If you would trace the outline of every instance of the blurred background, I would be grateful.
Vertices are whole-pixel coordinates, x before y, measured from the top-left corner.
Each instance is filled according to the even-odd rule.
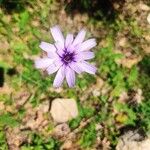
[[[3,150],[81,150],[109,150],[113,149],[122,150],[133,145],[135,149],[145,144],[148,150],[150,146],[149,132],[150,130],[150,49],[150,0],[0,0],[0,149]],[[96,38],[97,46],[92,50],[96,56],[92,61],[98,68],[96,75],[82,74],[77,77],[75,88],[68,88],[65,82],[61,88],[56,89],[52,87],[54,76],[48,76],[45,72],[35,69],[34,64],[35,58],[43,55],[39,45],[41,41],[53,43],[49,30],[52,26],[58,24],[65,35],[69,32],[77,34],[81,28],[86,28],[87,32],[86,39],[92,37]],[[65,122],[57,123],[50,112],[53,101],[58,98],[63,100],[68,99],[75,100],[78,110],[78,115],[74,118],[70,118]]]

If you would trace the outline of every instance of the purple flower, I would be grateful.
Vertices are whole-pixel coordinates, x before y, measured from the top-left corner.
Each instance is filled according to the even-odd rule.
[[[35,62],[35,66],[40,69],[44,69],[50,74],[57,72],[56,76],[54,80],[53,85],[55,87],[60,87],[65,77],[69,87],[73,87],[75,84],[75,73],[79,74],[83,72],[86,72],[90,74],[95,74],[96,70],[96,67],[88,63],[87,60],[91,59],[94,57],[94,53],[88,50],[96,46],[96,42],[95,39],[89,39],[85,41],[84,40],[86,32],[83,28],[76,37],[75,39],[72,34],[67,34],[66,39],[64,37],[59,27],[60,26],[55,26],[50,29],[50,30],[55,42],[54,44],[46,43],[47,42],[42,42],[41,41],[40,48],[46,52],[47,52],[47,57],[37,59]]]

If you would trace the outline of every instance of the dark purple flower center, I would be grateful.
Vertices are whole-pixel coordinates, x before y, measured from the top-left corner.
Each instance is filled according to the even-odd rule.
[[[74,53],[72,53],[65,51],[65,52],[62,57],[62,59],[63,63],[67,65],[69,63],[73,61],[74,61]]]

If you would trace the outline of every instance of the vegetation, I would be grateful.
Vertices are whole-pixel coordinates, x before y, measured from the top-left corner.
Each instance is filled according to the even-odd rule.
[[[32,0],[28,1],[18,0],[0,0],[0,84],[0,150],[6,150],[12,145],[9,142],[8,130],[16,131],[16,127],[19,131],[18,135],[23,134],[27,135],[25,139],[21,139],[19,144],[14,145],[22,150],[59,150],[68,139],[68,134],[62,138],[53,134],[56,125],[50,116],[49,112],[45,113],[43,118],[48,122],[45,126],[40,127],[40,125],[27,128],[22,126],[31,119],[36,119],[38,115],[37,110],[42,103],[46,100],[52,100],[56,98],[72,98],[76,100],[78,105],[79,113],[78,117],[66,122],[70,129],[70,133],[73,133],[75,137],[72,142],[72,147],[84,149],[91,149],[97,147],[102,147],[106,144],[108,149],[114,149],[123,128],[132,127],[132,129],[142,129],[148,136],[150,131],[150,70],[150,60],[148,48],[149,44],[148,42],[149,38],[148,21],[142,19],[147,15],[147,11],[141,9],[142,13],[139,17],[138,9],[133,14],[127,9],[129,4],[133,9],[135,6],[135,2],[116,3],[115,1],[109,1],[106,8],[97,8],[99,2],[95,0],[93,4],[88,0],[83,0],[79,6],[77,6],[78,0],[61,2],[53,0]],[[69,89],[65,83],[60,90],[52,87],[52,84],[54,76],[49,76],[43,72],[34,68],[34,59],[42,53],[39,47],[41,41],[53,42],[52,38],[49,33],[49,27],[58,23],[64,32],[77,32],[83,26],[87,28],[87,37],[95,37],[98,43],[96,49],[93,50],[96,56],[93,61],[97,65],[98,70],[95,76],[84,74],[77,76],[76,87]],[[107,142],[104,145],[98,140]],[[148,8],[148,0],[144,2]],[[95,14],[91,13],[95,8]],[[139,23],[137,18],[141,18]]]

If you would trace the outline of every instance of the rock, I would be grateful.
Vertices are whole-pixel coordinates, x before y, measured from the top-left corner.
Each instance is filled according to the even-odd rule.
[[[21,125],[21,130],[24,130],[30,128],[28,129],[34,130],[38,130],[40,131],[46,127],[48,123],[48,117],[47,119],[46,115],[49,111],[49,100],[47,100],[43,101],[42,103],[40,103],[38,107],[33,108],[30,104],[26,104],[25,107],[26,111],[27,110],[25,115],[22,121],[23,123],[22,127]]]
[[[0,44],[0,50],[3,51],[3,50],[6,51],[10,48],[9,44],[6,40],[2,41],[1,39]]]
[[[48,100],[43,102],[42,102],[37,109],[39,111],[43,113],[47,113],[49,111],[50,103]]]
[[[103,128],[101,124],[96,124],[96,125],[95,129],[96,127],[96,131],[97,131]]]
[[[2,101],[0,101],[0,111],[3,111],[5,108],[4,102]]]
[[[144,39],[148,42],[150,43],[150,35],[143,35]]]
[[[37,119],[33,118],[32,119],[33,116],[31,118],[31,119],[28,119],[25,125],[25,128],[31,128],[33,130],[38,129],[41,125],[42,127],[42,125],[45,120],[43,113],[39,111],[38,113],[37,111],[36,118]]]
[[[67,121],[72,119],[73,118],[77,117],[78,113],[78,110],[77,105],[75,100],[71,99],[58,99],[60,98],[56,99],[52,102],[51,109],[50,111],[52,116],[54,120],[55,121],[59,123],[67,122]]]
[[[20,91],[17,93],[16,94],[15,98],[14,96],[15,102],[15,106],[16,108],[20,108],[22,106],[26,103],[30,96],[30,93],[25,91]]]
[[[150,54],[150,47],[145,45],[143,48],[143,49],[145,53]]]
[[[143,99],[142,92],[142,90],[141,89],[137,89],[137,92],[133,99],[135,101],[138,103],[141,103]]]
[[[150,12],[147,17],[147,20],[150,25]]]
[[[128,38],[124,37],[120,39],[119,42],[119,46],[124,47],[127,45],[127,39]]]
[[[128,92],[123,91],[120,95],[118,101],[121,102],[126,102],[129,98],[128,94],[126,93]]]
[[[102,150],[110,150],[110,142],[105,136],[101,143],[103,148]]]
[[[53,133],[53,135],[59,138],[66,136],[70,131],[70,129],[68,125],[69,124],[63,123],[58,125],[54,128]]]
[[[131,69],[133,65],[136,65],[140,60],[141,62],[141,57],[136,57],[134,58],[125,58],[121,60],[121,62],[122,66],[130,69],[130,67]]]
[[[94,97],[96,97],[100,96],[101,92],[100,93],[100,88],[101,90],[104,84],[104,82],[101,78],[97,78],[96,84],[91,87],[92,92]]]
[[[100,91],[96,90],[93,90],[92,92],[94,97],[96,97],[100,96]]]
[[[12,93],[13,89],[6,83],[4,83],[3,87],[0,87],[0,93],[3,94],[8,94],[8,95]],[[0,59],[1,59],[1,58],[0,57]]]
[[[96,84],[92,85],[91,87],[86,89],[85,91],[84,89],[84,94],[83,92],[81,98],[80,96],[80,101],[85,101],[87,98],[88,100],[88,98],[92,93],[94,97],[96,97],[100,96],[102,87],[103,87],[104,83],[103,79],[99,78],[97,78]]]
[[[136,131],[128,131],[126,134],[121,137],[116,147],[116,150],[150,150],[150,138],[145,138]]]
[[[61,147],[60,150],[70,150],[72,147],[72,141],[71,140],[67,140]]]
[[[140,2],[139,7],[140,9],[144,11],[149,11],[150,9],[150,7],[148,5],[141,3]]]
[[[10,150],[20,150],[20,148],[19,148],[21,144],[25,142],[27,139],[27,134],[24,133],[20,131],[18,127],[14,127],[16,128],[7,128],[6,133],[6,138],[8,146]]]
[[[150,139],[146,139],[146,140],[142,142],[141,146],[141,150],[150,150]]]

